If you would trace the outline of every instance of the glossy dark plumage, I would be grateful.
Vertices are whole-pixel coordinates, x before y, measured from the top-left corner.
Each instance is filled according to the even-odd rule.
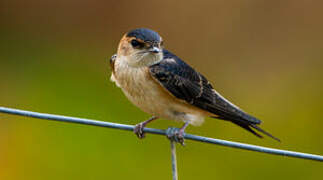
[[[151,75],[167,90],[175,97],[186,101],[186,102],[216,115],[214,118],[230,121],[251,132],[257,136],[262,137],[252,129],[255,129],[279,141],[279,140],[263,130],[256,125],[261,123],[261,121],[254,117],[244,112],[240,109],[225,99],[213,89],[212,85],[209,82],[204,76],[197,72],[191,67],[179,58],[167,50],[163,50],[164,57],[162,61],[149,67]]]
[[[126,36],[129,37],[136,37],[134,38],[139,39],[145,42],[160,42],[161,39],[158,33],[149,29],[143,28],[137,28],[139,29],[135,29],[129,32],[128,32]]]

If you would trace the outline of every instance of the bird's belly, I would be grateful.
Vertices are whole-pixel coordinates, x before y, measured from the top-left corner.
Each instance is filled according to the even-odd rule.
[[[177,99],[171,95],[159,84],[154,80],[152,78],[149,73],[149,69],[146,67],[141,68],[133,68],[135,69],[127,68],[120,71],[116,71],[115,80],[118,85],[123,91],[126,96],[130,101],[141,109],[145,112],[161,118],[177,120],[186,121],[190,121],[191,124],[199,125],[203,122],[205,114],[196,108],[192,106],[181,100]]]
[[[137,68],[135,69],[131,69],[123,70],[124,72],[117,73],[116,80],[120,87],[123,91],[127,98],[134,104],[140,108],[144,111],[151,114],[156,115],[159,113],[163,112],[168,108],[164,98],[160,97],[165,95],[163,91],[159,86],[149,75],[148,69],[142,68]]]

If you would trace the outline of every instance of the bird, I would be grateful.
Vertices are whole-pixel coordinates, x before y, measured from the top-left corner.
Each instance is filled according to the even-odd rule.
[[[122,90],[125,95],[132,103],[143,111],[153,116],[152,117],[135,125],[134,132],[139,138],[146,137],[143,128],[149,123],[159,118],[173,120],[185,123],[173,134],[179,142],[183,144],[185,130],[189,124],[197,126],[202,124],[205,118],[209,117],[222,120],[229,121],[245,129],[258,137],[263,137],[260,133],[264,134],[280,142],[280,140],[259,127],[260,120],[248,114],[238,107],[226,99],[216,91],[208,80],[204,76],[174,54],[165,48],[163,38],[156,32],[147,28],[137,28],[126,33],[121,39],[118,46],[117,51],[110,59],[110,65],[112,73],[110,79]]]

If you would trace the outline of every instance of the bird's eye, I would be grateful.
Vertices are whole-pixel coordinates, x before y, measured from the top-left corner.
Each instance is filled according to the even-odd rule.
[[[134,39],[131,41],[131,45],[134,47],[141,47],[143,44]]]

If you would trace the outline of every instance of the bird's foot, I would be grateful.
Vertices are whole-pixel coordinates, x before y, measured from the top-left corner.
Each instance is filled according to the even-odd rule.
[[[159,118],[155,116],[152,116],[151,118],[143,122],[136,124],[133,131],[137,136],[137,137],[141,139],[145,137],[145,134],[143,130],[146,125],[151,122]]]
[[[140,140],[141,139],[145,137],[145,133],[143,131],[145,125],[143,122],[141,123],[136,124],[133,131],[137,136]]]
[[[185,145],[184,142],[184,130],[182,129],[171,127],[170,127],[166,130],[166,135],[169,140],[177,142],[184,146]]]

